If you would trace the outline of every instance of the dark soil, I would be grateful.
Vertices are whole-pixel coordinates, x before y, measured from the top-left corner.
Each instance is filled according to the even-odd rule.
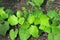
[[[47,40],[47,33],[45,33],[38,38],[38,39],[31,37],[30,36],[29,40]],[[0,36],[0,40],[10,40],[9,35],[8,35],[5,37],[1,35]],[[18,36],[15,40],[20,40]]]

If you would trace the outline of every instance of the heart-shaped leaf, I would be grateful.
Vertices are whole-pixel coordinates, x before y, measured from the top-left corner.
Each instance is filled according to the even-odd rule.
[[[19,18],[22,16],[22,12],[19,10],[18,9],[16,16]]]
[[[17,28],[14,32],[14,29],[11,29],[9,35],[11,39],[12,40],[13,40],[17,37],[18,31],[18,30]]]
[[[18,24],[18,19],[15,15],[11,15],[8,20],[8,21],[10,25],[14,25]]]
[[[19,32],[19,36],[21,40],[27,40],[30,36],[28,29],[26,29],[20,28]]]
[[[39,34],[38,36],[39,32],[37,26],[31,25],[30,29],[29,27],[29,32],[33,37],[38,38]]]

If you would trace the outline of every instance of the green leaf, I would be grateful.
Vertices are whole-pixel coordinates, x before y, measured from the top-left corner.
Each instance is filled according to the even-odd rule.
[[[51,18],[56,17],[57,16],[57,12],[54,10],[49,10],[47,13],[47,15]]]
[[[40,15],[44,13],[39,9],[35,8],[33,11],[33,14],[35,17],[34,23],[35,25],[40,24]]]
[[[29,23],[28,22],[24,22],[21,26],[21,28],[26,29],[30,28],[29,27]]]
[[[56,16],[58,17],[55,17],[53,21],[56,20],[56,21],[60,21],[60,16]]]
[[[5,36],[7,31],[9,30],[9,23],[7,22],[3,23],[5,24],[0,24],[0,35],[1,35]]]
[[[60,29],[57,28],[57,26],[53,27],[52,28],[52,32],[53,34],[57,34],[60,33]],[[57,31],[57,29],[58,29],[58,30]]]
[[[37,6],[41,6],[41,4],[45,1],[43,0],[32,0]]]
[[[49,27],[43,26],[45,25],[40,25],[39,29],[43,30],[45,32],[50,33],[51,32],[51,28]]]
[[[0,7],[0,10],[4,10],[4,7]]]
[[[11,25],[17,25],[18,23],[18,19],[15,15],[11,15],[8,20],[8,21],[10,24]]]
[[[58,25],[57,28],[60,29],[60,25]]]
[[[27,13],[29,13],[27,9],[24,7],[22,7],[22,9],[24,13],[23,17],[24,16],[26,19],[29,14]]]
[[[0,15],[3,13],[5,13],[3,6],[2,8],[1,6],[0,11]]]
[[[40,25],[39,29],[44,30],[45,30],[45,26],[44,25]]]
[[[3,8],[0,8],[0,16],[4,19],[8,18],[8,13],[7,15]]]
[[[48,36],[48,40],[54,40],[54,35],[51,33],[49,33]]]
[[[24,17],[20,17],[19,20],[19,24],[23,25],[21,24],[23,24],[25,20]]]
[[[24,7],[22,7],[22,10],[24,11],[28,10]]]
[[[51,28],[49,27],[45,27],[45,30],[44,31],[48,33],[52,32],[51,31]]]
[[[14,13],[12,9],[8,9],[5,11],[8,15],[9,16],[13,15]]]
[[[30,36],[28,29],[26,29],[20,28],[19,31],[19,36],[21,40],[27,40]]]
[[[60,40],[60,33],[54,36],[54,40]]]
[[[0,21],[4,20],[0,15]]]
[[[36,7],[33,11],[34,16],[36,17],[40,17],[41,14],[43,14],[42,10],[41,10],[37,8]]]
[[[14,29],[11,29],[9,35],[11,39],[12,40],[13,40],[17,37],[18,31],[18,30],[17,28],[14,32]]]
[[[34,22],[35,18],[35,16],[33,15],[29,15],[29,17],[27,19],[28,23],[31,24]]]
[[[59,9],[58,14],[60,17],[60,11]]]
[[[40,17],[40,24],[45,26],[49,26],[49,17],[45,16],[47,15],[41,14]]]
[[[4,19],[8,18],[8,14],[4,13],[3,14],[2,12],[1,17]]]
[[[22,16],[22,12],[19,10],[18,9],[16,16],[19,18]]]
[[[4,23],[5,21],[4,20],[0,20],[0,24]]]
[[[33,37],[38,38],[40,36],[38,35],[39,33],[37,26],[31,25],[30,29],[29,27],[29,32]]]
[[[28,1],[27,4],[27,5],[31,4],[30,5],[34,6],[36,5],[32,2]]]
[[[38,18],[36,17],[34,21],[35,26],[36,25],[40,24],[40,18]]]

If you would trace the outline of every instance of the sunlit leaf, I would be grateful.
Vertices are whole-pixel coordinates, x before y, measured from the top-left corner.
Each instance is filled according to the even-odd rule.
[[[29,27],[29,32],[33,37],[38,38],[39,34],[38,36],[39,32],[37,26],[31,25],[30,29]]]
[[[34,22],[35,18],[35,16],[33,15],[29,15],[29,17],[27,19],[28,23],[31,24]]]
[[[18,24],[18,19],[15,15],[11,15],[8,20],[8,21],[10,25],[14,25]]]
[[[36,25],[40,24],[40,18],[37,18],[36,16],[34,23]]]
[[[30,36],[28,29],[26,29],[20,28],[19,31],[19,36],[21,40],[27,40]]]
[[[14,29],[11,29],[10,32],[9,37],[10,35],[11,40],[13,40],[17,37],[18,31],[18,30],[17,28],[14,32]]]
[[[21,24],[23,24],[25,20],[24,17],[20,17],[19,20],[19,24],[23,25]]]
[[[43,26],[45,25],[40,25],[39,29],[44,31],[45,32],[50,33],[51,32],[51,28],[49,27]]]
[[[19,9],[16,14],[19,19],[22,15],[22,13]]]
[[[41,25],[40,24],[39,29],[44,30],[45,30],[45,26],[43,25]]]
[[[5,12],[3,7],[0,7],[0,16],[2,13],[6,13]]]
[[[8,14],[4,13],[3,14],[2,12],[1,17],[4,19],[8,18]]]
[[[28,29],[29,27],[29,23],[28,22],[24,22],[20,27],[22,27],[24,29]]]
[[[52,32],[51,31],[51,28],[49,27],[45,27],[45,30],[44,31],[48,33]]]
[[[41,14],[40,17],[40,24],[45,26],[49,26],[49,17],[45,16],[47,15]]]
[[[8,18],[8,13],[7,15],[3,8],[1,8],[0,11],[0,16],[4,19]]]

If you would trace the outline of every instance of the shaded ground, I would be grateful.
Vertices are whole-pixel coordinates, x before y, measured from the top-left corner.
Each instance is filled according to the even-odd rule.
[[[47,34],[46,33],[42,35],[37,39],[32,37],[30,37],[29,40],[47,40]],[[0,40],[10,40],[9,36],[7,36],[4,38],[1,34],[0,36]],[[15,40],[20,40],[18,36]]]

